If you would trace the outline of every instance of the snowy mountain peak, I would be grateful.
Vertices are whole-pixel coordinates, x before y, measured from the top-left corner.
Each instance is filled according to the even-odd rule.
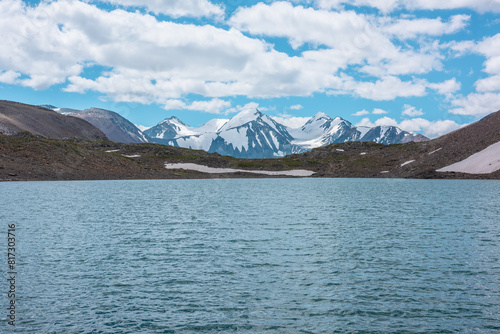
[[[176,117],[173,116],[164,120],[157,125],[145,131],[145,134],[153,138],[168,139],[172,139],[178,137],[196,135],[197,133],[196,129],[189,126],[184,123]]]
[[[318,129],[320,128],[325,129],[330,128],[339,124],[346,121],[339,117],[332,118],[328,115],[319,111],[318,113],[311,118],[302,128],[302,131],[307,132],[316,131],[313,129]],[[348,121],[346,124],[351,125]]]
[[[163,121],[158,124],[165,124],[163,123],[172,124],[176,124],[184,126],[186,126],[186,124],[181,121],[181,120],[174,116],[172,116],[172,117],[164,119]]]
[[[322,112],[317,112],[312,118],[311,120],[328,119],[328,120],[332,118],[328,115]]]
[[[242,111],[229,120],[221,129],[222,130],[227,130],[233,128],[239,127],[253,121],[256,121],[264,115],[257,109],[255,108],[251,108]]]
[[[250,108],[242,111],[235,115],[231,120],[238,120],[246,123],[246,122],[250,121],[255,120],[263,115],[258,109],[254,108]]]
[[[293,128],[287,127],[255,108],[251,108],[242,111],[230,119],[214,119],[197,128],[187,126],[174,116],[144,132],[158,143],[208,151],[241,158],[267,158],[278,157],[293,153],[299,153],[318,147],[334,143],[341,143],[351,141],[372,141],[385,144],[419,140],[418,136],[410,135],[394,127],[358,128],[340,117],[333,118],[324,113],[319,112],[311,118],[300,128]]]
[[[173,116],[168,119],[172,121],[176,121],[182,123],[183,123],[180,119],[175,116]]]
[[[222,127],[230,120],[228,119],[213,119],[197,128],[198,132],[202,133],[215,132],[213,133],[219,132]]]

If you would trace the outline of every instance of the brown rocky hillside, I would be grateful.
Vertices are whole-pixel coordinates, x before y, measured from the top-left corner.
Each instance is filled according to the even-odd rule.
[[[94,140],[99,140],[106,139],[105,134],[86,121],[78,118],[64,116],[54,111],[39,107],[10,101],[0,100],[0,133],[8,135],[14,135],[25,131],[48,138],[62,139],[65,138],[76,138]]]

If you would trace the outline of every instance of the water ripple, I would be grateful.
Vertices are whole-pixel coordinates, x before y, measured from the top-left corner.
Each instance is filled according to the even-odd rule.
[[[19,227],[18,333],[333,333],[491,333],[500,331],[500,183],[495,181],[451,181],[326,179],[246,180],[51,182],[1,183],[0,221],[15,222]],[[5,307],[7,300],[4,294],[0,299]],[[0,289],[7,291],[5,281]]]

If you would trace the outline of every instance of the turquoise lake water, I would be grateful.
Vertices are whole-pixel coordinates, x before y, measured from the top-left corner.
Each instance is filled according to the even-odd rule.
[[[186,180],[39,182],[0,183],[0,245],[2,280],[0,287],[0,333],[335,333],[500,333],[500,181],[349,179],[229,179],[223,180]],[[8,224],[16,224],[16,327],[8,326],[7,237]]]

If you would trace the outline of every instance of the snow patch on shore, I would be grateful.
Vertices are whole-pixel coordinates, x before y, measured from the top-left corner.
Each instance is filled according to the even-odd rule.
[[[237,169],[225,168],[214,168],[202,165],[191,163],[165,163],[165,168],[170,169],[178,169],[193,170],[198,171],[204,173],[214,174],[221,173],[232,173],[241,172],[259,174],[277,176],[286,176],[307,177],[313,175],[315,172],[307,170],[300,170],[278,171],[250,170]]]
[[[491,145],[485,149],[479,152],[472,155],[464,160],[461,161],[437,170],[437,172],[457,172],[471,174],[488,174],[500,170],[500,141],[495,144]]]

